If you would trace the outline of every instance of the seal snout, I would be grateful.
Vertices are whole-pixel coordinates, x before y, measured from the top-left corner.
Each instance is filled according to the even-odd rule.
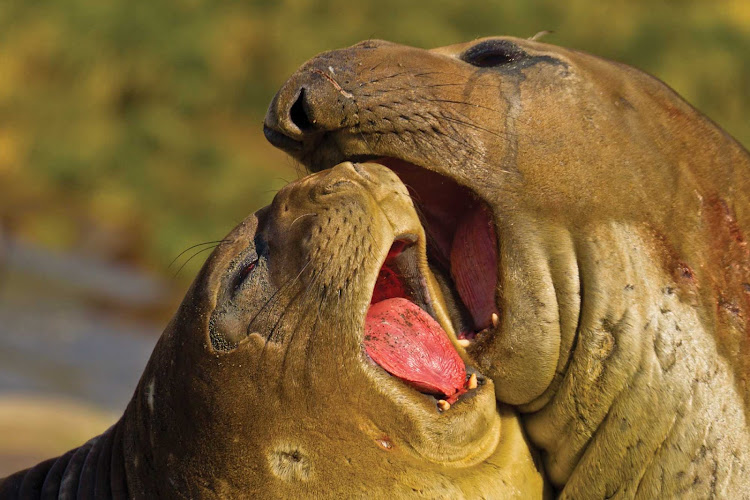
[[[353,94],[346,88],[351,79],[343,71],[321,61],[303,68],[290,78],[278,92],[269,106],[264,122],[264,135],[273,145],[294,155],[298,156],[315,148],[325,132],[339,129],[350,124],[351,116],[357,112]]]
[[[286,87],[279,91],[272,101],[264,123],[264,133],[269,142],[278,147],[286,150],[300,148],[308,132],[312,131],[314,127],[307,89],[303,84],[296,87],[292,84],[288,90]]]

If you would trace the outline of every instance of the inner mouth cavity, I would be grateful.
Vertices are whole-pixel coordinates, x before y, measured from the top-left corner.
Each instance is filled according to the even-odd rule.
[[[417,265],[417,246],[398,239],[391,248],[378,276],[365,322],[364,344],[367,355],[386,371],[421,392],[440,397],[441,409],[446,409],[471,388],[476,388],[476,375],[468,376],[465,364],[440,325],[433,317],[434,312],[426,295],[426,285]]]
[[[478,335],[498,326],[499,320],[495,298],[497,291],[497,240],[490,210],[467,189],[440,175],[398,160],[377,160],[396,172],[409,189],[427,235],[427,255],[430,268],[440,285],[460,344],[467,348]],[[393,245],[379,273],[365,325],[365,347],[369,356],[385,370],[421,392],[443,398],[438,402],[441,409],[449,408],[461,395],[477,386],[477,374],[467,374],[467,369],[448,337],[437,321],[417,265],[417,246],[398,239]]]
[[[455,330],[461,340],[473,340],[478,334],[491,327],[496,329],[500,320],[496,297],[498,290],[498,261],[497,238],[491,210],[482,200],[467,188],[442,175],[404,161],[392,158],[382,158],[377,161],[394,171],[408,188],[426,234],[428,264],[441,285],[450,310]]]

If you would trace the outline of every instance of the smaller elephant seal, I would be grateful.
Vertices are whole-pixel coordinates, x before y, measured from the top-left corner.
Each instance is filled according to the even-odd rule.
[[[505,407],[496,407],[494,384],[459,357],[445,300],[427,265],[425,235],[405,186],[392,171],[379,165],[345,163],[300,180],[279,191],[272,204],[244,220],[210,256],[159,341],[124,416],[110,430],[77,449],[6,478],[0,485],[1,498],[542,498],[545,487],[515,415]]]
[[[265,121],[266,137],[315,172],[343,161],[376,161],[393,169],[410,189],[427,234],[429,263],[454,305],[451,316],[468,354],[494,383],[498,401],[518,408],[531,443],[541,451],[546,474],[562,498],[750,498],[750,155],[742,146],[658,80],[636,69],[580,52],[533,41],[506,37],[495,37],[429,50],[372,40],[314,57],[288,79],[271,103]]]

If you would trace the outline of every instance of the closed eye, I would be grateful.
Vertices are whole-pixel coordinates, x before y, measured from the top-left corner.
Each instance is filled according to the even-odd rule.
[[[461,56],[462,60],[474,66],[482,68],[495,67],[516,62],[527,57],[527,54],[515,44],[507,40],[486,40],[466,50]]]
[[[241,286],[257,266],[259,261],[257,257],[255,259],[241,267],[234,277],[232,287],[232,294],[236,293]]]
[[[269,253],[269,247],[261,231],[257,231],[252,246],[247,249],[247,253],[244,259],[242,259],[243,263],[239,265],[234,272],[231,283],[231,292],[234,296],[243,284],[257,267],[261,259],[268,259]]]

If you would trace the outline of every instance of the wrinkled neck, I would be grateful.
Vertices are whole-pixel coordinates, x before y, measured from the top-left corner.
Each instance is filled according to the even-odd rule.
[[[543,406],[525,408],[524,421],[532,443],[542,449],[548,477],[566,498],[607,497],[624,490],[649,497],[691,494],[702,497],[731,492],[736,495],[750,488],[748,477],[737,465],[750,460],[750,443],[742,398],[737,390],[731,365],[718,351],[709,325],[698,304],[682,293],[654,256],[645,233],[632,225],[612,223],[590,228],[575,244],[580,309],[576,328],[567,350],[561,349],[560,370]]]

